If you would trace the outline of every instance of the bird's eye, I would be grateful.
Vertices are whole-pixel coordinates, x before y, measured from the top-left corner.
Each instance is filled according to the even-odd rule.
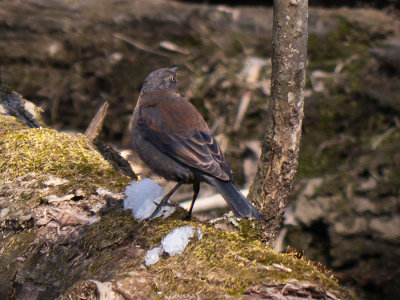
[[[171,75],[170,79],[171,79],[172,82],[175,82],[176,80],[176,76],[175,75]]]

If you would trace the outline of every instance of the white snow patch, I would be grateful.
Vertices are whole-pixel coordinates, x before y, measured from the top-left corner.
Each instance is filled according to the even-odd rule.
[[[176,254],[181,254],[184,250],[188,243],[190,238],[194,237],[194,229],[190,226],[183,226],[173,230],[173,231],[169,233],[162,239],[161,243],[164,250],[166,252],[171,256],[178,255]]]
[[[159,261],[161,254],[162,256],[163,251],[162,247],[155,247],[147,252],[145,256],[145,265],[148,266],[153,264]]]
[[[147,218],[153,213],[161,199],[163,198],[164,194],[162,187],[155,182],[148,178],[145,178],[138,182],[133,182],[128,186],[126,188],[125,193],[126,197],[123,202],[124,206],[124,209],[132,209],[132,214],[135,219],[143,220]],[[164,206],[160,211],[155,217],[162,216],[166,217],[170,215],[174,212],[175,208],[171,206]]]
[[[203,235],[202,230],[201,232],[200,228],[197,228],[197,234],[198,240],[202,239]]]
[[[195,233],[200,241],[203,235],[202,231],[198,227],[196,230],[190,226],[183,226],[173,230],[173,231],[169,233],[163,238],[159,247],[156,247],[148,251],[145,256],[145,265],[149,266],[157,262],[165,251],[171,256],[177,255],[182,253],[188,244],[190,239],[194,237]]]

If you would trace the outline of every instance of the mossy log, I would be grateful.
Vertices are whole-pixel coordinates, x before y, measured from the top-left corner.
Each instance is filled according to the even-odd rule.
[[[155,299],[167,297],[176,299],[195,298],[201,299],[234,297],[269,298],[277,294],[292,297],[322,299],[351,299],[352,295],[340,286],[330,274],[311,262],[294,254],[280,254],[267,247],[255,238],[256,224],[242,223],[238,232],[230,232],[219,229],[210,224],[197,221],[182,221],[183,212],[180,208],[170,217],[149,222],[139,222],[132,217],[129,211],[123,210],[121,202],[124,197],[124,188],[132,179],[116,169],[96,149],[84,135],[59,132],[50,128],[30,128],[14,116],[0,114],[0,228],[2,235],[0,242],[0,298],[5,299],[91,299]],[[170,257],[166,256],[152,266],[144,266],[146,252],[159,245],[162,238],[172,230],[183,225],[189,225],[201,234],[192,239],[182,254]]]

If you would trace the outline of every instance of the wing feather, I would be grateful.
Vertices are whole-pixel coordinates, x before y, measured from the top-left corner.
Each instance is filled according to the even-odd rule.
[[[207,125],[201,116],[190,102],[178,94],[165,92],[152,95],[147,95],[147,97],[159,97],[158,101],[145,105],[140,106],[134,120],[137,124],[142,135],[162,152],[179,161],[185,164],[222,180],[227,181],[232,178],[231,172],[223,157],[222,151],[215,139],[211,134]]]

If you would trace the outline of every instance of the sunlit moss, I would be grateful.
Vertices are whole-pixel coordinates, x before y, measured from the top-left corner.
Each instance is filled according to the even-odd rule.
[[[108,266],[118,264],[117,278],[129,277],[129,271],[137,269],[144,264],[145,251],[141,250],[134,256],[130,256],[129,259],[124,258],[123,252],[112,250],[121,247],[135,248],[148,250],[160,245],[162,238],[174,229],[181,226],[188,225],[202,232],[202,237],[194,236],[182,254],[171,257],[164,256],[160,261],[144,270],[152,274],[155,294],[163,296],[200,294],[205,297],[212,298],[217,298],[223,295],[241,296],[250,287],[260,285],[266,286],[284,284],[294,280],[301,282],[309,282],[322,291],[329,292],[342,299],[350,299],[354,298],[348,291],[340,287],[330,273],[311,262],[294,254],[281,254],[264,245],[258,240],[242,236],[238,234],[219,230],[210,225],[184,221],[171,217],[165,220],[157,219],[151,222],[138,222],[125,213],[119,212],[112,216],[105,216],[97,223],[89,226],[82,240],[82,252],[93,258],[89,267],[89,273],[93,275],[99,272]]]
[[[194,225],[201,230],[203,234],[202,239],[194,238],[182,255],[171,257],[167,259],[163,259],[149,269],[154,273],[156,284],[160,289],[159,291],[164,295],[195,294],[200,292],[211,298],[222,294],[241,295],[249,287],[259,285],[267,285],[284,284],[291,280],[311,282],[324,291],[329,291],[343,298],[351,298],[350,294],[339,287],[338,283],[327,274],[319,270],[314,264],[307,260],[298,258],[291,254],[280,254],[258,241],[242,237],[235,233],[220,231],[208,225]]]
[[[53,129],[43,128],[28,129],[22,125],[17,121],[10,121],[10,117],[0,116],[0,125],[3,125],[0,134],[0,180],[11,181],[21,176],[31,173],[48,175],[52,174],[71,181],[76,187],[83,186],[87,189],[91,187],[94,188],[107,181],[107,185],[110,189],[121,188],[129,182],[129,178],[118,173],[114,169],[95,149],[83,134],[71,134],[59,132]]]

